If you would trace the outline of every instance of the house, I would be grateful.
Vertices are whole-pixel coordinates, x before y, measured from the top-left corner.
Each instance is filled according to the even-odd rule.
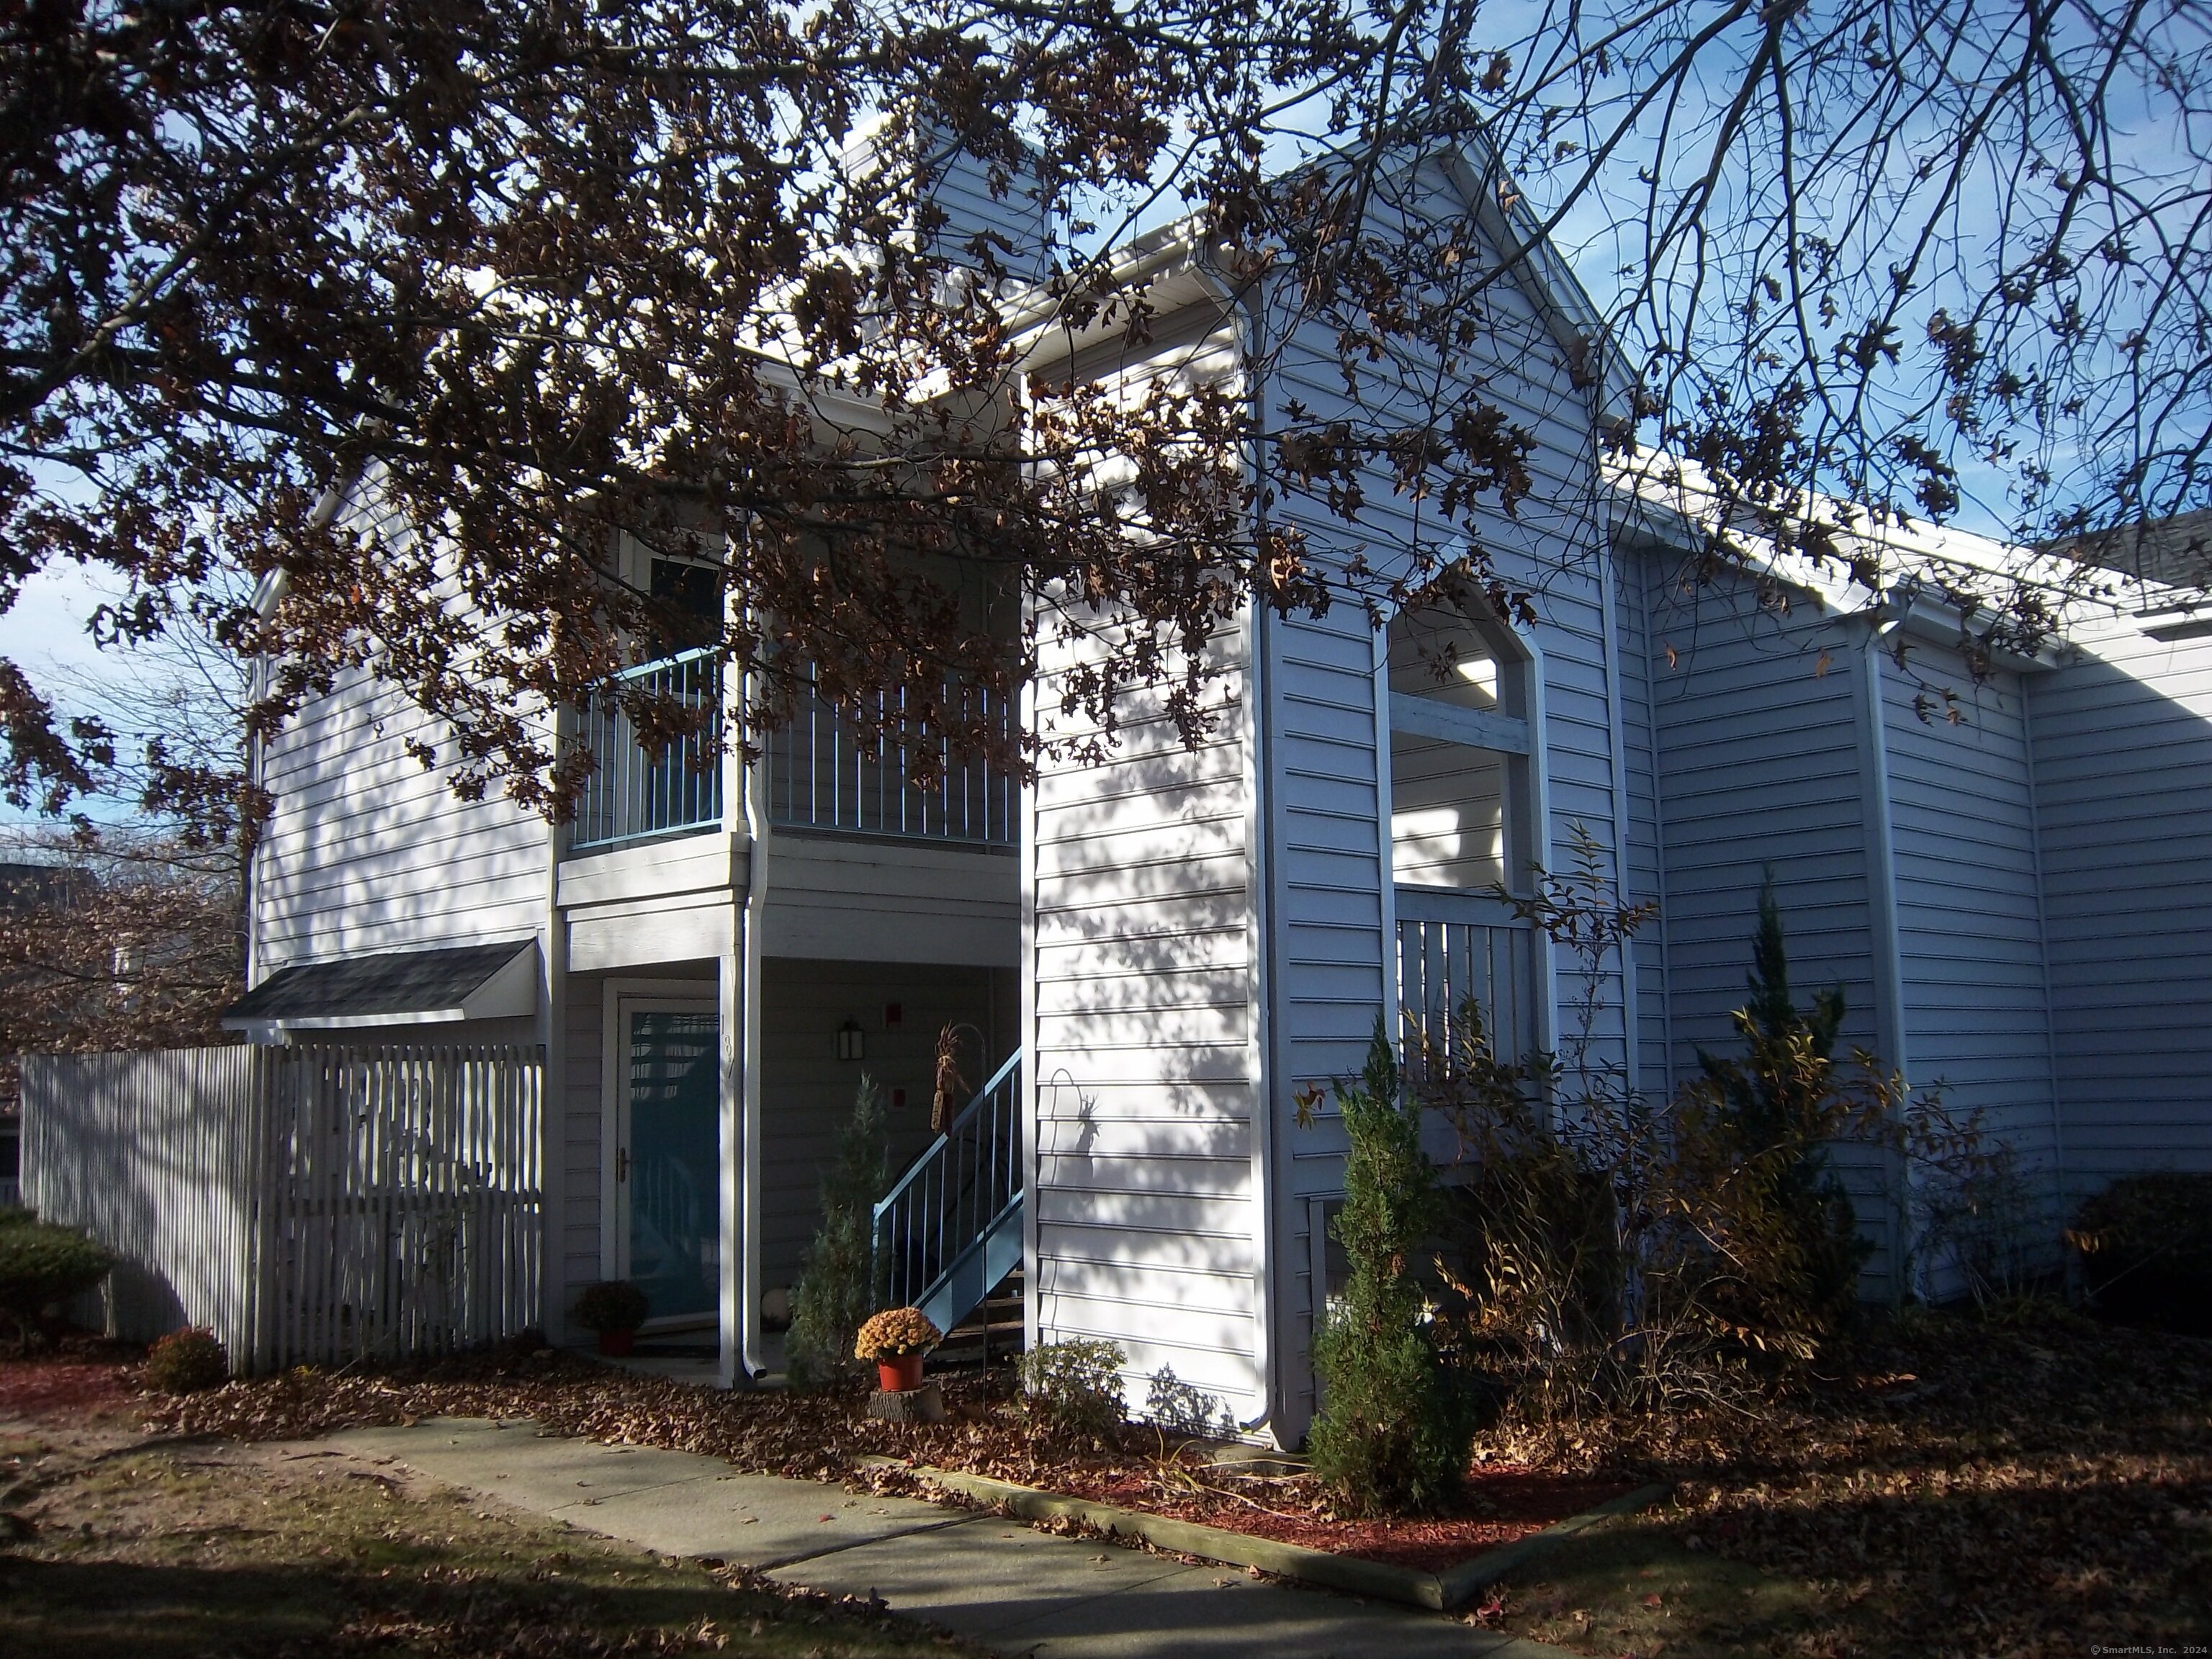
[[[2212,1170],[2212,617],[2177,577],[2189,532],[2180,525],[2112,545],[2033,553],[1957,532],[1863,526],[1893,577],[1873,592],[1801,556],[1759,556],[1710,581],[1684,575],[1703,538],[1698,490],[1645,481],[1624,514],[1616,550],[1631,773],[1630,887],[1659,903],[1659,921],[1632,946],[1640,1064],[1646,1087],[1664,1093],[1693,1071],[1698,1045],[1724,1048],[1742,993],[1744,923],[1764,873],[1771,872],[1790,927],[1796,983],[1843,988],[1850,1011],[1842,1036],[1982,1121],[2017,1154],[2046,1261],[2073,1204],[2118,1176],[2153,1169]],[[1912,1173],[1860,1160],[1848,1181],[1877,1252],[1868,1270],[1876,1291],[1945,1290],[1942,1264],[1903,1261],[1899,1192]],[[2017,582],[2036,590],[2057,625],[2040,641],[1993,642],[1990,598]]]
[[[252,871],[250,988],[230,1022],[262,1042],[523,1042],[544,1054],[542,1308],[557,1339],[581,1285],[624,1276],[646,1287],[654,1329],[709,1349],[726,1385],[776,1368],[769,1320],[813,1228],[817,1171],[864,1072],[886,1089],[903,1169],[878,1220],[897,1291],[950,1317],[1019,1267],[1027,1342],[1097,1336],[1121,1345],[1133,1380],[1164,1365],[1222,1400],[1247,1434],[1295,1444],[1316,1407],[1309,1352],[1344,1148],[1330,1116],[1301,1127],[1299,1093],[1357,1070],[1379,1018],[1431,1021],[1472,995],[1509,1051],[1553,1047],[1573,966],[1498,899],[1588,840],[1625,894],[1661,911],[1595,997],[1595,1058],[1650,1093],[1670,1088],[1740,1001],[1755,888],[1773,870],[1804,984],[1842,983],[1860,1039],[2013,1135],[2053,1204],[2103,1173],[2166,1162],[2212,1166],[2197,987],[2212,845],[2191,836],[2212,714],[2188,618],[2086,611],[2068,641],[1971,675],[1955,658],[1966,615],[1903,588],[1856,599],[1816,570],[1786,567],[1683,588],[1674,575],[1701,529],[1607,476],[1597,440],[1626,406],[1594,309],[1562,265],[1462,156],[1410,159],[1389,178],[1393,211],[1468,215],[1484,231],[1481,341],[1456,363],[1374,364],[1357,395],[1370,410],[1414,398],[1413,378],[1460,377],[1533,436],[1528,499],[1443,527],[1378,477],[1355,526],[1286,487],[1264,502],[1322,556],[1387,567],[1424,540],[1472,536],[1532,598],[1533,616],[1508,623],[1472,592],[1371,626],[1354,606],[1315,619],[1249,606],[1216,644],[1231,714],[1189,746],[1146,694],[1133,694],[1106,760],[1047,763],[1032,785],[955,764],[929,789],[824,704],[806,705],[751,766],[702,744],[646,756],[612,707],[565,712],[605,762],[566,829],[495,800],[463,801],[410,748],[440,733],[397,694],[351,673],[258,752],[258,778],[276,805]],[[1121,275],[1150,283],[1151,337],[1039,330],[1036,376],[1206,381],[1249,397],[1271,423],[1347,406],[1334,337],[1287,303],[1288,274],[1231,280],[1188,227],[1171,227],[1129,249]],[[1869,1288],[1894,1291],[1907,1271],[1893,1219],[1907,1172],[1873,1164],[1850,1172],[1877,1254]],[[1054,684],[1082,666],[1081,646],[1050,637],[1019,718],[1072,738]],[[667,694],[720,708],[737,696],[695,653],[636,668]],[[939,1134],[931,1110],[939,1032],[951,1027],[974,1102]],[[1960,723],[1919,719],[1920,682],[1892,669],[1899,648],[1972,696]],[[634,549],[641,586],[680,586]]]
[[[408,749],[438,734],[395,695],[355,674],[263,748],[258,775],[276,805],[252,870],[251,986],[229,1023],[264,1040],[537,1041],[547,1063],[545,1311],[556,1325],[583,1283],[622,1275],[647,1287],[657,1330],[696,1329],[733,1382],[776,1363],[763,1312],[792,1282],[813,1224],[817,1170],[864,1070],[888,1091],[900,1157],[1001,1170],[982,1183],[923,1171],[896,1197],[889,1224],[932,1243],[927,1276],[966,1275],[969,1294],[1022,1264],[1029,1341],[1088,1334],[1121,1342],[1138,1377],[1164,1365],[1221,1398],[1250,1431],[1296,1439],[1313,1407],[1306,1349],[1341,1144],[1294,1123],[1297,1088],[1354,1069],[1401,978],[1431,1011],[1476,994],[1519,1047],[1547,1042],[1553,1018],[1544,946],[1487,889],[1522,883],[1574,822],[1615,841],[1626,816],[1617,652],[1594,435],[1624,385],[1581,382],[1595,314],[1543,248],[1488,295],[1491,342],[1464,365],[1535,439],[1530,498],[1474,526],[1502,563],[1544,592],[1537,624],[1516,629],[1468,603],[1405,619],[1382,639],[1352,606],[1316,622],[1249,611],[1218,642],[1233,714],[1194,749],[1138,696],[1104,764],[1049,764],[1031,788],[971,766],[922,791],[824,706],[804,707],[756,766],[642,756],[612,710],[580,711],[605,763],[565,830],[496,801],[460,801]],[[1260,374],[1247,332],[1290,309],[1269,291],[1237,292],[1186,228],[1140,242],[1118,275],[1150,283],[1152,340],[1039,330],[1036,375],[1210,378],[1280,409],[1346,398],[1330,337],[1275,339]],[[1354,539],[1327,509],[1286,492],[1273,507],[1340,557],[1434,532],[1381,487]],[[996,1104],[941,1141],[929,1122],[936,1037],[957,1029],[961,1072]],[[1024,714],[1064,736],[1053,687],[1080,647],[1052,644]],[[638,670],[683,697],[722,696],[697,659],[681,655]],[[1490,200],[1466,162],[1445,157],[1402,185]]]

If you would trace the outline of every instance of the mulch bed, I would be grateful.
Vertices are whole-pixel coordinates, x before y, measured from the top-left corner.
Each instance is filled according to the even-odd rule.
[[[1675,1506],[1640,1522],[1693,1551],[1709,1551],[1810,1587],[1828,1653],[1966,1651],[2074,1656],[2088,1641],[2197,1640],[2212,1632],[2212,1340],[2103,1328],[2053,1306],[2026,1306],[2004,1320],[1929,1314],[1881,1326],[1807,1392],[1745,1411],[1742,1402],[1487,1437],[1488,1466],[1547,1477],[1564,1514],[1627,1483],[1674,1482]],[[337,1428],[445,1414],[536,1419],[551,1433],[701,1451],[751,1470],[913,1492],[921,1484],[910,1468],[857,1468],[872,1455],[1126,1504],[1145,1481],[1158,1483],[1151,1510],[1218,1525],[1251,1500],[1291,1518],[1266,1536],[1309,1542],[1295,1528],[1326,1523],[1340,1551],[1431,1567],[1419,1530],[1382,1541],[1217,1471],[1191,1489],[1188,1467],[1146,1430],[1109,1449],[1056,1445],[1000,1398],[986,1409],[974,1376],[945,1378],[951,1419],[937,1425],[892,1425],[864,1419],[860,1395],[726,1395],[606,1370],[579,1357],[481,1354],[408,1371],[262,1378],[179,1401],[143,1396],[136,1404],[155,1430],[261,1439],[306,1437]],[[1483,1488],[1500,1510],[1468,1522],[1526,1530],[1537,1516],[1502,1503],[1510,1488]],[[1480,1553],[1502,1534],[1474,1531],[1437,1547],[1453,1561]]]
[[[1286,1480],[1237,1476],[1233,1467],[1198,1469],[1185,1462],[1167,1472],[1105,1462],[1061,1468],[1047,1484],[1049,1491],[1286,1544],[1438,1573],[1632,1491],[1634,1481],[1566,1478],[1522,1468],[1476,1468],[1455,1513],[1434,1519],[1364,1521],[1334,1518],[1307,1476]]]
[[[127,1414],[136,1404],[139,1389],[137,1369],[143,1352],[135,1346],[74,1335],[31,1355],[11,1356],[0,1352],[0,1417],[39,1419],[77,1419]]]

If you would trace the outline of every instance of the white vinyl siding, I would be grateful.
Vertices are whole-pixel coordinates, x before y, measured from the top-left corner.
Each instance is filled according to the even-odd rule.
[[[1802,1003],[1816,990],[1841,986],[1849,1006],[1843,1041],[1881,1048],[1887,1035],[1878,1028],[1858,690],[1863,677],[1863,625],[1848,625],[1800,601],[1786,616],[1762,608],[1750,582],[1726,575],[1687,593],[1662,577],[1646,586],[1652,596],[1644,629],[1663,815],[1659,834],[1676,1076],[1695,1072],[1694,1048],[1732,1046],[1731,1012],[1743,1005],[1761,877],[1772,870],[1789,941],[1791,979]]]
[[[452,732],[419,708],[402,688],[378,679],[368,667],[340,669],[327,692],[312,698],[259,750],[258,779],[274,803],[251,870],[252,965],[257,981],[284,966],[363,954],[528,938],[543,931],[549,895],[550,832],[543,820],[497,794],[465,801],[451,788]],[[398,544],[412,533],[368,483],[356,484],[341,519],[363,527],[381,517],[381,533]]]
[[[577,1290],[604,1277],[602,1154],[606,1124],[603,1098],[605,980],[595,975],[571,975],[566,981],[562,1054],[564,1075],[550,1092],[558,1111],[561,1131],[555,1139],[562,1162],[561,1209],[556,1236],[561,1283],[571,1301]],[[565,1322],[568,1308],[548,1306],[548,1319]]]
[[[953,963],[1012,968],[1018,943],[1019,869],[1013,849],[983,849],[909,840],[780,831],[763,840],[768,878],[762,948],[775,956],[797,958]]]
[[[1653,678],[1657,664],[1650,647],[1647,614],[1651,601],[1646,587],[1659,561],[1648,552],[1625,548],[1616,557],[1616,592],[1623,739],[1622,787],[1626,791],[1628,823],[1626,898],[1630,903],[1654,903],[1659,910],[1631,942],[1629,951],[1635,975],[1640,1086],[1660,1098],[1672,1095],[1676,1076],[1669,1038],[1666,940],[1667,899],[1661,870],[1660,828],[1662,813],[1653,708]]]
[[[259,780],[274,799],[273,812],[254,858],[252,902],[256,971],[262,977],[294,963],[327,961],[358,954],[528,938],[544,927],[548,896],[550,830],[543,820],[497,795],[471,803],[456,796],[443,767],[426,767],[407,748],[410,739],[445,751],[451,737],[400,690],[356,668],[341,672],[329,694],[313,699],[264,747]]]
[[[964,149],[945,163],[931,196],[934,204],[946,215],[946,222],[937,232],[937,248],[947,258],[967,263],[976,258],[969,249],[979,234],[995,236],[992,254],[1011,277],[1039,281],[1048,273],[1048,219],[1044,204],[1037,198],[1035,175],[1015,173],[1003,196],[993,193],[990,166]]]
[[[933,1142],[931,1109],[937,1034],[947,1022],[973,1026],[981,1037],[962,1033],[959,1064],[969,1087],[953,1104],[957,1112],[1011,1052],[1013,1015],[999,1003],[998,975],[988,968],[811,961],[771,957],[761,963],[761,1283],[765,1290],[793,1285],[819,1220],[819,1181],[852,1110],[861,1076],[872,1078],[885,1099],[894,1178]],[[848,1018],[861,1028],[864,1055],[859,1063],[836,1058],[836,1032]],[[896,1004],[901,1017],[896,1027],[887,1024],[886,1009]]]
[[[1579,822],[1610,855],[1615,817],[1615,775],[1599,579],[1601,540],[1594,512],[1593,428],[1589,393],[1572,386],[1561,348],[1519,287],[1503,282],[1480,295],[1484,340],[1448,370],[1406,343],[1385,363],[1360,363],[1357,394],[1346,386],[1333,329],[1310,324],[1278,342],[1267,395],[1268,425],[1288,428],[1294,403],[1308,423],[1428,422],[1461,401],[1494,404],[1535,441],[1528,462],[1534,488],[1513,516],[1486,500],[1464,524],[1446,523],[1375,469],[1361,481],[1366,501],[1352,524],[1296,492],[1279,492],[1272,515],[1304,532],[1315,556],[1334,562],[1357,554],[1387,573],[1419,544],[1450,556],[1474,541],[1508,582],[1533,592],[1539,621],[1524,633],[1539,661],[1530,728],[1548,814],[1538,826],[1540,860],[1553,870],[1565,865],[1572,826]],[[1344,1139],[1326,1103],[1313,1128],[1295,1124],[1297,1092],[1355,1073],[1396,989],[1390,815],[1377,759],[1395,751],[1376,710],[1376,639],[1355,606],[1340,605],[1326,619],[1270,622],[1266,665],[1265,779],[1274,1032],[1268,1102],[1282,1191],[1275,1195],[1275,1287],[1287,1431],[1295,1435],[1311,1412],[1312,1218],[1341,1188]],[[1621,983],[1609,968],[1601,991],[1595,1056],[1601,1064],[1621,1053]],[[1470,877],[1474,866],[1417,856],[1405,872],[1410,884]],[[1452,185],[1439,171],[1425,176],[1422,189],[1448,193]],[[1428,760],[1417,745],[1401,746],[1419,765]],[[1514,886],[1526,885],[1527,871],[1506,872]]]
[[[2118,624],[2086,636],[2079,660],[2032,681],[2027,691],[2041,844],[2065,1164],[2071,1190],[2084,1194],[2119,1174],[2158,1169],[2212,1170],[2212,1085],[2206,1034],[2212,1031],[2212,654],[2208,639],[2162,642]]]
[[[1640,625],[1623,629],[1624,654],[1634,640],[1643,661],[1623,664],[1630,684],[1648,677],[1654,770],[1656,869],[1666,907],[1638,956],[1644,965],[1663,951],[1670,1073],[1678,1083],[1697,1073],[1697,1051],[1738,1052],[1731,1014],[1744,1005],[1760,881],[1771,870],[1786,930],[1793,995],[1802,1008],[1820,991],[1840,986],[1848,1006],[1838,1052],[1857,1046],[1893,1056],[1896,1047],[1879,1013],[1875,873],[1871,857],[1886,831],[1870,820],[1864,623],[1833,617],[1801,591],[1779,607],[1750,580],[1723,574],[1705,583],[1675,580],[1672,555],[1645,555],[1639,580],[1622,586],[1644,597]],[[1834,1158],[1874,1255],[1866,1267],[1869,1293],[1886,1296],[1897,1282],[1891,1171],[1872,1149],[1839,1147]],[[1646,1077],[1667,1076],[1647,1044]]]
[[[1954,1114],[1982,1113],[1988,1129],[2014,1147],[2039,1203],[2054,1201],[2058,1155],[2029,758],[2020,675],[1996,670],[1978,688],[1956,651],[1915,641],[1908,645],[1904,672],[1885,660],[1883,682],[1904,1046],[1916,1088],[1937,1088]],[[1921,679],[1955,692],[1960,719],[1954,724],[1935,703],[1917,706]]]
[[[1257,1385],[1251,1127],[1253,1106],[1248,753],[1234,719],[1208,743],[1187,750],[1149,693],[1126,696],[1121,744],[1104,764],[1045,765],[1033,793],[1032,904],[1024,953],[1032,977],[1028,1068],[1036,1102],[1030,1270],[1039,1340],[1093,1337],[1118,1343],[1127,1356],[1133,1406],[1142,1402],[1141,1379],[1164,1364],[1249,1417]],[[1057,661],[1049,654],[1036,706],[1053,710]],[[1242,658],[1242,634],[1221,641],[1225,662]],[[1066,723],[1048,714],[1048,732]]]
[[[1188,748],[1164,712],[1165,690],[1131,689],[1119,701],[1120,732],[1103,763],[1045,760],[1028,801],[1023,957],[1028,983],[1028,1077],[1035,1106],[1027,1230],[1034,1340],[1096,1338],[1117,1343],[1127,1355],[1130,1405],[1142,1406],[1145,1378],[1165,1364],[1247,1419],[1259,1413],[1260,1275],[1253,1128],[1255,1091],[1254,899],[1249,820],[1254,806],[1243,696],[1249,635],[1240,622],[1214,640],[1218,719],[1205,741]],[[1173,279],[1185,302],[1161,315],[1148,343],[1100,346],[1085,354],[1072,372],[1139,393],[1151,382],[1234,387],[1239,371],[1237,325],[1198,283]],[[1060,678],[1095,647],[1061,637],[1048,619],[1040,629],[1040,674],[1029,696],[1042,737],[1080,742],[1096,734],[1079,718],[1060,714]]]

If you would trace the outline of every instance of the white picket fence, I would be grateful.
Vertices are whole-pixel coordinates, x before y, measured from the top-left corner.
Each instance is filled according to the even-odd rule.
[[[85,1230],[124,1258],[106,1295],[106,1320],[116,1334],[144,1339],[186,1322],[213,1328],[241,1372],[441,1352],[510,1335],[540,1324],[544,1206],[540,1167],[543,1060],[535,1047],[459,1045],[284,1048],[240,1047],[23,1059],[24,1200],[47,1218]]]

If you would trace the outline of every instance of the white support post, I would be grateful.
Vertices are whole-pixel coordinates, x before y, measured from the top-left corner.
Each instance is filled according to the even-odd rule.
[[[745,688],[741,682],[725,690],[724,799],[726,827],[744,832],[746,870],[744,898],[733,915],[731,947],[718,964],[719,1024],[722,1048],[721,1292],[719,1377],[725,1389],[756,1379],[767,1370],[761,1340],[761,947],[768,874],[766,759],[748,765],[735,744],[741,734]]]

